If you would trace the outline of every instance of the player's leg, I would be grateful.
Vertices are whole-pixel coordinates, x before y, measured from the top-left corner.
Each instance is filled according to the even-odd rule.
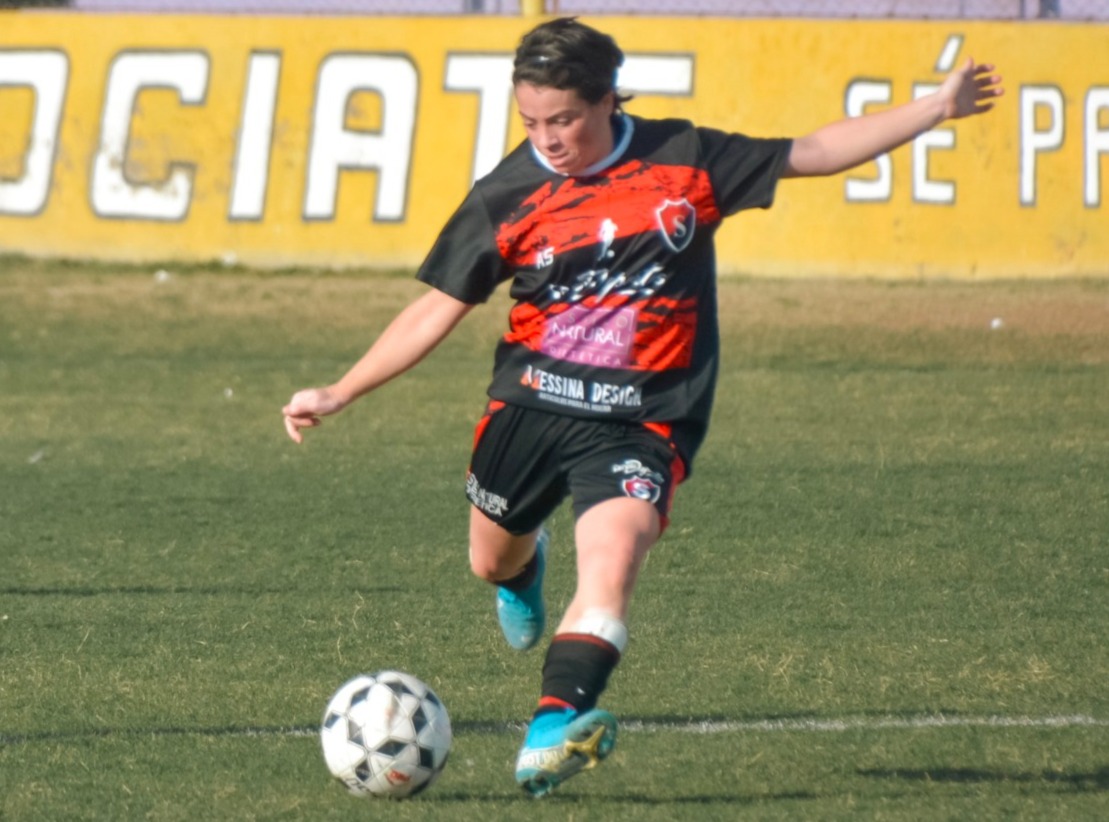
[[[600,446],[595,454],[583,460],[571,477],[575,502],[578,579],[575,594],[546,653],[541,697],[517,762],[517,781],[533,795],[543,795],[568,778],[606,757],[615,745],[616,721],[612,714],[595,707],[626,647],[628,634],[624,621],[642,562],[664,528],[672,496],[671,488],[684,475],[680,464],[667,442],[645,432]]]
[[[542,695],[516,766],[517,781],[531,794],[541,796],[582,770],[593,767],[610,753],[616,741],[616,718],[595,706],[626,646],[628,636],[624,621],[639,568],[660,533],[660,517],[652,504],[637,499],[611,499],[588,509],[576,525],[578,585],[575,595],[549,647],[544,665]]]
[[[543,589],[548,537],[541,524],[567,493],[565,479],[559,474],[556,455],[537,446],[541,442],[557,442],[549,427],[562,423],[559,417],[493,402],[477,427],[466,490],[472,505],[470,523],[470,564],[475,575],[497,585],[497,614],[503,634],[511,646],[521,651],[533,647],[543,634],[546,616]]]
[[[481,579],[497,584],[513,579],[525,572],[535,558],[538,529],[521,535],[514,534],[496,523],[476,507],[471,507],[469,528],[470,562],[472,572]]]
[[[558,629],[559,634],[577,631],[584,619],[602,614],[620,622],[625,619],[636,580],[644,559],[661,534],[661,518],[655,506],[648,501],[632,498],[612,498],[589,508],[577,521],[575,531],[577,554],[577,582],[574,596],[565,613]]]
[[[662,532],[659,513],[651,503],[639,499],[615,498],[594,505],[579,518],[575,529],[577,552],[577,583],[575,593],[549,645],[544,664],[541,696],[536,714],[558,711],[581,715],[595,708],[627,646],[628,632],[625,621],[636,579],[645,557]]]
[[[546,610],[543,598],[543,585],[549,536],[545,528],[541,527],[523,535],[515,535],[491,520],[477,508],[472,507],[470,524],[470,563],[473,574],[496,585],[498,589],[496,603],[498,620],[506,640],[516,650],[527,650],[534,646],[542,635],[546,625]]]

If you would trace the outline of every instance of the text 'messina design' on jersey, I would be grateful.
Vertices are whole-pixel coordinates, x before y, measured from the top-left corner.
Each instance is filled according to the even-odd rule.
[[[498,345],[490,398],[572,416],[666,422],[684,430],[683,456],[689,461],[707,425],[716,376],[719,342],[716,313],[714,234],[724,217],[744,209],[770,206],[791,145],[787,139],[758,139],[697,127],[685,121],[640,119],[620,114],[615,121],[618,148],[599,171],[581,177],[564,176],[545,167],[525,141],[475,185],[443,230],[417,275],[423,281],[467,303],[485,302],[499,283],[511,279],[509,328]]]

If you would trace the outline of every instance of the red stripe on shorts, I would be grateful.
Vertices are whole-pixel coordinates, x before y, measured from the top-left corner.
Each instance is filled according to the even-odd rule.
[[[492,415],[505,407],[506,403],[495,400],[491,400],[486,407],[485,413],[476,425],[473,442],[473,446],[476,448],[490,422]]]
[[[671,474],[671,480],[666,507],[667,512],[672,510],[674,496],[678,486],[684,479],[686,475],[685,465],[671,439],[672,428],[670,424],[658,422],[643,422],[643,427],[665,439],[673,452],[670,468]],[[669,515],[660,515],[660,534],[665,531],[669,524]]]

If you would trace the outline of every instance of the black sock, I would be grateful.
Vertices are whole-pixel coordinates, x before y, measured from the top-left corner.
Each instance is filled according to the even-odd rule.
[[[496,585],[507,589],[514,592],[519,592],[525,590],[534,582],[538,568],[538,552],[536,552],[526,564],[521,572],[515,576],[505,580],[496,581]]]
[[[621,656],[617,648],[610,643],[592,634],[557,634],[549,645],[543,670],[543,681],[539,706],[536,715],[549,711],[572,707],[580,713],[594,708]]]

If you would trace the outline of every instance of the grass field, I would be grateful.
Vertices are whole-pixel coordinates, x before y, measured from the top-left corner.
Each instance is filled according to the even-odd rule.
[[[724,281],[720,290],[726,351],[713,429],[690,482],[680,490],[672,528],[649,560],[631,617],[632,643],[603,703],[624,722],[614,757],[539,803],[522,796],[512,782],[511,765],[539,684],[540,655],[511,653],[496,633],[491,590],[468,575],[462,478],[505,303],[480,309],[420,368],[316,430],[299,449],[285,439],[278,408],[296,388],[336,378],[418,288],[405,276],[269,274],[199,268],[168,273],[3,259],[0,273],[0,820],[396,819],[445,820],[1109,819],[1109,282],[916,283]],[[328,779],[314,731],[330,692],[355,672],[400,667],[429,681],[450,708],[456,738],[448,768],[432,790],[410,803],[361,803]],[[564,604],[572,586],[570,520],[557,516],[548,596]]]

